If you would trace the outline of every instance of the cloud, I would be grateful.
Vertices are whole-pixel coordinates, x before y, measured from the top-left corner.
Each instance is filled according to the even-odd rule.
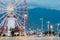
[[[60,10],[60,0],[27,0],[28,5],[32,7],[41,7],[53,9]]]

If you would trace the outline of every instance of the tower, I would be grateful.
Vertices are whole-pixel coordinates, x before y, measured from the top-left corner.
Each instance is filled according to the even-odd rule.
[[[14,7],[11,3],[9,6],[8,4],[7,11],[7,27],[8,25],[7,35],[10,36],[11,34],[10,28],[11,30],[11,28],[15,28],[16,22],[16,18],[14,17],[15,15],[14,11]]]

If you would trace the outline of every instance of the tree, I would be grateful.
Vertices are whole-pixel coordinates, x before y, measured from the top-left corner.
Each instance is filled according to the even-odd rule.
[[[52,34],[55,35],[55,32],[53,31],[46,31],[42,34],[47,35],[48,35],[48,32],[50,36]]]

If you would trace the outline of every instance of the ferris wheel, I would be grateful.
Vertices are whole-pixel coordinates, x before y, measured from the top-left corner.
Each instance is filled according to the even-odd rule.
[[[26,22],[28,14],[28,7],[26,1],[27,0],[0,0],[0,15],[2,15],[0,18],[0,27],[7,27],[7,20],[9,17],[10,15],[12,18],[12,14],[16,19],[17,21],[16,24],[17,26],[22,28],[22,26],[24,26]]]

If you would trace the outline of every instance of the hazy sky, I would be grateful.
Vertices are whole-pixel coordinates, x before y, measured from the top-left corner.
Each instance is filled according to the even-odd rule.
[[[60,10],[60,0],[27,0],[28,4],[30,8],[38,7],[42,7],[47,8]]]
[[[30,8],[40,7],[52,9],[60,10],[60,0],[27,0],[28,6]],[[9,3],[10,1],[14,2],[11,0],[7,0],[5,1]],[[19,3],[21,1],[14,0],[17,1]],[[0,0],[0,1],[4,1],[5,0]]]

